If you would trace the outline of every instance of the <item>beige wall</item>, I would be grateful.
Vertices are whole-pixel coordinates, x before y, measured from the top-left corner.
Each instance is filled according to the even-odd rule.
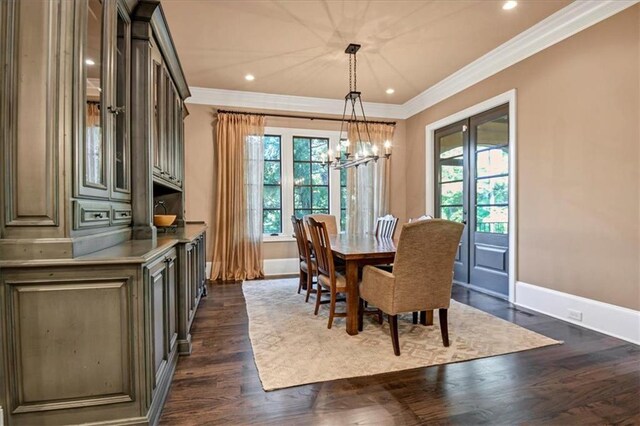
[[[640,308],[640,6],[636,5],[479,83],[407,120],[406,207],[409,217],[422,214],[425,204],[425,126],[440,119],[513,88],[517,89],[517,167],[518,265],[517,280],[633,309]]]
[[[214,208],[213,192],[214,188],[213,146],[214,130],[212,124],[216,107],[203,105],[187,104],[190,114],[185,120],[185,174],[186,196],[186,214],[187,220],[205,220],[210,226],[213,222]],[[401,222],[406,221],[405,200],[406,202],[404,163],[405,165],[405,139],[406,129],[404,120],[398,120],[396,126],[393,143],[394,147],[391,162],[391,193],[390,208],[393,215],[399,217]],[[290,119],[267,117],[266,125],[270,127],[296,128],[338,131],[340,123],[330,121]],[[297,250],[294,242],[264,243],[264,259],[292,258],[297,256]],[[212,241],[210,229],[208,241],[208,256],[212,255]],[[270,112],[264,111],[242,109],[246,111],[263,112]],[[281,111],[272,111],[276,113],[284,113]]]

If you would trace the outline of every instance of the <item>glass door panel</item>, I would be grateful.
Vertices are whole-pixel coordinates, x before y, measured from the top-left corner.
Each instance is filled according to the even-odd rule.
[[[130,189],[131,183],[130,172],[131,168],[130,161],[129,116],[130,68],[129,64],[130,52],[130,21],[125,11],[118,7],[116,25],[115,64],[114,74],[116,79],[115,96],[115,105],[112,109],[115,119],[114,164],[114,184],[116,193],[112,195],[116,198],[130,199]]]
[[[86,101],[86,106],[84,119],[85,125],[82,148],[83,179],[80,190],[81,193],[85,192],[89,195],[100,195],[101,189],[106,191],[107,185],[106,139],[104,134],[105,128],[104,123],[106,118],[105,103],[105,96],[106,90],[103,77],[107,60],[104,50],[105,41],[103,40],[105,15],[104,6],[100,0],[88,0],[87,4],[86,15],[83,61],[80,65],[83,69]],[[91,191],[91,187],[98,190]]]

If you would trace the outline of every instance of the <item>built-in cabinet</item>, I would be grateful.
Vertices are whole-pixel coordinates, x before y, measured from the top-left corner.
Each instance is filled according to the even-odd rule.
[[[0,202],[0,403],[4,425],[61,424],[157,424],[179,355],[191,353],[191,327],[201,297],[205,294],[205,223],[187,224],[184,215],[184,99],[190,95],[159,0],[0,0]],[[159,235],[153,223],[154,205],[159,200],[166,202],[170,213],[178,216],[177,227]]]
[[[131,149],[130,126],[131,26],[130,11],[124,0],[88,0],[75,2],[74,48],[75,54],[73,64],[75,92],[74,111],[74,168],[73,191],[75,208],[73,212],[73,231],[113,226],[125,226],[131,223],[131,209],[125,206],[131,202]],[[90,210],[91,216],[85,213]]]

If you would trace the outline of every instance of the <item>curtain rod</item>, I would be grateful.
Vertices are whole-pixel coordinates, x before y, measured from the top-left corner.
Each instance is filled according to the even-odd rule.
[[[226,113],[248,115],[252,115],[270,117],[286,118],[315,120],[334,121],[340,122],[344,120],[338,118],[324,117],[310,116],[294,115],[284,114],[262,113],[258,113],[239,111],[234,111],[217,109],[217,113]],[[367,123],[378,124],[383,124],[395,126],[396,122],[375,121],[371,121],[367,120]],[[362,123],[365,121],[359,120],[352,120],[348,119],[344,121],[351,122],[355,122]]]

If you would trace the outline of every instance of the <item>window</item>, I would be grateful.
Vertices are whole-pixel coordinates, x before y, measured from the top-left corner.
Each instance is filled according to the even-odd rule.
[[[307,214],[319,213],[332,214],[336,216],[340,229],[344,230],[346,207],[346,173],[341,186],[341,173],[321,163],[330,145],[335,151],[339,141],[337,131],[328,131],[265,127],[264,146],[263,227],[265,241],[279,241],[292,239],[293,230],[290,218],[293,215],[301,217]]]
[[[276,135],[265,135],[263,140],[264,160],[263,204],[263,233],[270,235],[278,234],[282,233],[282,190],[281,185],[282,181],[281,142],[281,137]]]
[[[340,229],[342,230],[346,230],[347,220],[347,177],[348,169],[341,169],[340,172]],[[341,155],[344,159],[344,155],[346,151],[346,147],[342,144],[343,140],[341,140],[340,148],[341,152]]]
[[[321,162],[329,147],[329,138],[312,138],[293,136],[293,187],[294,215],[299,218],[309,214],[329,214],[329,168]]]

